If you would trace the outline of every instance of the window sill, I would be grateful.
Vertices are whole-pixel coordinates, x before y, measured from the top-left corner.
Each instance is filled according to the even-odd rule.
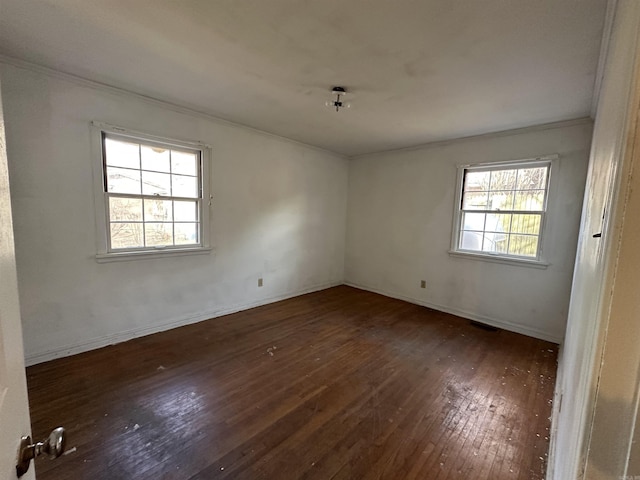
[[[105,263],[148,259],[152,259],[181,256],[210,254],[214,250],[210,247],[200,247],[196,248],[172,249],[164,250],[160,249],[156,251],[144,251],[109,253],[102,253],[96,254],[95,258],[98,263]]]
[[[522,266],[540,269],[546,269],[550,264],[539,260],[531,260],[516,258],[506,257],[498,255],[476,253],[450,250],[449,253],[450,256],[464,258],[479,261],[484,261],[518,266]]]

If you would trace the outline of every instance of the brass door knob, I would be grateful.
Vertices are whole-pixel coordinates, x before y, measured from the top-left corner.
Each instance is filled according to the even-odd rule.
[[[30,436],[22,437],[19,450],[18,461],[16,468],[17,477],[23,476],[28,471],[31,460],[42,454],[47,454],[52,459],[58,458],[64,452],[66,443],[66,435],[63,427],[56,427],[50,434],[47,439],[32,445]]]

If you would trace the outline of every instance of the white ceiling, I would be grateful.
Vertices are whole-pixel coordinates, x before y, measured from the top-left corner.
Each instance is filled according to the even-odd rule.
[[[585,116],[590,112],[607,0],[115,0],[0,0],[0,53],[205,112],[215,116],[347,155],[359,154]],[[343,85],[352,93],[352,108],[338,113],[324,106],[333,85]]]

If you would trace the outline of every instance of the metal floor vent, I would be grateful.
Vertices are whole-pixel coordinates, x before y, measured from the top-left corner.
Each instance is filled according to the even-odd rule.
[[[470,324],[473,326],[487,331],[496,332],[500,331],[500,329],[496,327],[479,322],[478,321],[470,320]]]

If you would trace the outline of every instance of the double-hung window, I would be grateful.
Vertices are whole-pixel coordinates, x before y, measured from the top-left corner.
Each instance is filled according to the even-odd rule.
[[[209,150],[205,145],[151,136],[116,127],[94,124],[101,154],[99,205],[104,217],[104,230],[101,235],[98,259],[168,253],[178,254],[191,253],[208,250],[207,238],[208,174],[208,162]]]
[[[556,157],[545,157],[532,160],[467,166],[460,167],[458,174],[458,193],[456,203],[456,216],[452,244],[452,253],[465,253],[489,258],[541,263],[542,236],[548,200],[550,174],[552,161]]]

